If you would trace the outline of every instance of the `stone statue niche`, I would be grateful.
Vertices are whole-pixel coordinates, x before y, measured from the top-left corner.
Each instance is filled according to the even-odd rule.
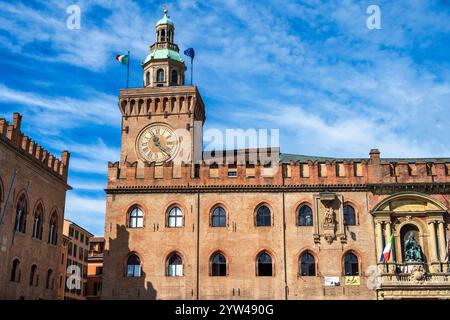
[[[315,196],[316,220],[318,222],[315,226],[315,242],[319,244],[322,237],[328,244],[332,244],[334,240],[339,238],[341,241],[345,241],[345,231],[341,229],[343,225],[342,218],[342,196],[331,192],[324,192]]]
[[[404,242],[405,262],[424,262],[422,250],[421,246],[420,246],[416,240],[412,231],[411,230],[408,234],[407,238]]]

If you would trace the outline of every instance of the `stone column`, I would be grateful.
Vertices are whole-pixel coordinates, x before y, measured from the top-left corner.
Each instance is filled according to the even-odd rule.
[[[383,248],[382,236],[382,221],[376,221],[376,241],[377,257],[377,261],[378,263],[379,259],[381,256]]]
[[[430,241],[431,245],[431,252],[430,256],[431,258],[431,262],[437,262],[438,258],[437,257],[437,247],[436,238],[435,221],[428,221],[428,225]]]
[[[445,235],[444,225],[444,221],[439,221],[438,224],[439,239],[440,257],[440,261],[443,262],[445,261],[446,257],[447,249]]]

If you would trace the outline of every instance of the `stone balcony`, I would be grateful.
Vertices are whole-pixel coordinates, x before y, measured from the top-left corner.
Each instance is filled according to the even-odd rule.
[[[446,263],[432,264],[413,263],[403,264],[380,264],[379,285],[377,290],[379,299],[411,299],[415,298],[426,299],[450,299],[450,263]]]

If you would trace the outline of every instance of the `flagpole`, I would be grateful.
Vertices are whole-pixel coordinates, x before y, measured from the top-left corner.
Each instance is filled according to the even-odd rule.
[[[193,60],[194,60],[191,56],[191,87],[193,84]]]
[[[130,58],[130,51],[128,51],[127,67],[127,90],[129,87],[129,74]]]

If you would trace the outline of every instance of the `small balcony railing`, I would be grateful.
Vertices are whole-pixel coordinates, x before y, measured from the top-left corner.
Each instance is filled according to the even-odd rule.
[[[179,48],[178,45],[172,43],[166,42],[157,42],[150,46],[151,51],[153,51],[157,49],[169,49],[173,50],[177,52],[179,52]]]
[[[430,264],[424,263],[402,263],[404,264],[395,263],[379,264],[380,277],[381,281],[381,287],[403,287],[401,286],[409,287],[414,286],[445,287],[450,288],[450,263],[447,262],[443,263],[434,263]]]

